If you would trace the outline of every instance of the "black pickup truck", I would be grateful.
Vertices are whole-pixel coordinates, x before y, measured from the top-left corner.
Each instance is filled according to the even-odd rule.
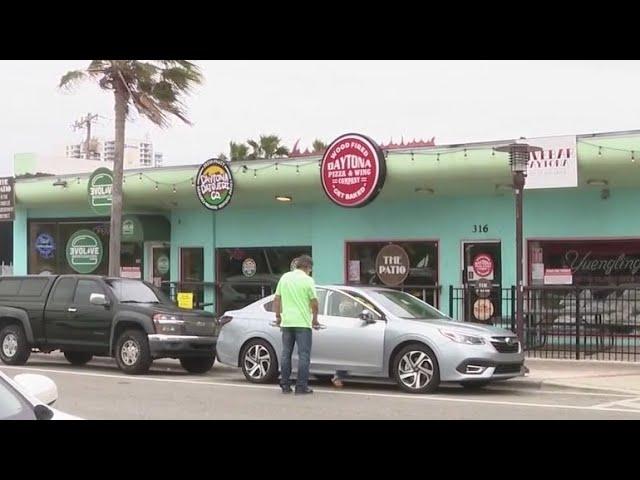
[[[192,373],[205,373],[214,365],[217,327],[214,315],[210,312],[177,308],[157,287],[139,280],[83,275],[62,275],[58,276],[28,276],[0,277],[0,360],[9,365],[24,365],[33,350],[48,353],[60,349],[68,361],[75,365],[86,364],[94,356],[114,356],[120,369],[129,374],[146,373],[155,358],[178,358],[184,369]]]

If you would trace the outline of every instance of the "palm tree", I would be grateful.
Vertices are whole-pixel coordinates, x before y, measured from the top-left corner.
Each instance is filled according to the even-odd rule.
[[[101,89],[113,91],[115,108],[115,156],[114,160],[109,252],[109,276],[120,276],[120,244],[121,238],[123,165],[125,130],[125,121],[132,108],[162,128],[169,126],[167,113],[177,117],[186,123],[191,124],[185,116],[185,107],[181,100],[183,95],[189,93],[193,85],[200,84],[202,79],[199,69],[195,64],[185,60],[160,60],[150,61],[128,60],[92,60],[86,70],[69,71],[61,78],[59,88],[72,89],[81,81],[89,79],[97,82]]]
[[[230,143],[230,157],[231,161],[241,161],[247,158],[249,153],[249,149],[247,145],[242,143],[236,143],[232,141]]]
[[[319,139],[317,139],[313,142],[312,147],[312,152],[318,154],[324,153],[328,146],[329,145]]]
[[[275,135],[261,135],[258,141],[252,140],[247,141],[248,145],[252,148],[252,153],[246,158],[254,159],[261,158],[270,159],[276,157],[284,157],[289,155],[289,149],[281,144],[281,139]]]

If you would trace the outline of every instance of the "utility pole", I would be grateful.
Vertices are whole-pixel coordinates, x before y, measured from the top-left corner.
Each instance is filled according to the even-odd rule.
[[[91,126],[92,122],[96,120],[99,115],[95,114],[88,113],[87,116],[76,121],[71,127],[75,130],[79,130],[86,129],[85,159],[90,159],[90,150],[91,130]]]

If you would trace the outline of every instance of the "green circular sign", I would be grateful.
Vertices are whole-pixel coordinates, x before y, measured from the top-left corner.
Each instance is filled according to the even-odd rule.
[[[169,272],[170,266],[169,258],[165,255],[162,255],[157,259],[156,266],[158,272],[162,275],[164,275]]]
[[[113,175],[111,170],[102,167],[95,170],[90,176],[88,184],[88,196],[91,209],[96,213],[102,215],[111,213],[112,199]]]
[[[101,241],[95,233],[89,230],[79,230],[72,235],[67,242],[66,251],[66,255],[67,261],[73,270],[81,274],[87,274],[92,272],[100,265],[103,255],[103,247]]]

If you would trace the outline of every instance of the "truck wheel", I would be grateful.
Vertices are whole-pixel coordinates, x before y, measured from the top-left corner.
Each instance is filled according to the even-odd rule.
[[[119,336],[116,346],[115,357],[119,368],[124,372],[128,374],[142,374],[147,372],[152,362],[148,340],[146,334],[139,330],[127,330]]]
[[[208,356],[204,356],[186,357],[180,358],[180,362],[182,367],[188,372],[198,374],[205,373],[211,369],[214,364],[215,360],[215,355],[210,355]]]
[[[0,358],[5,364],[12,365],[24,365],[27,361],[31,353],[31,348],[27,341],[23,328],[19,325],[12,324],[5,327],[0,330]]]
[[[87,363],[92,359],[93,355],[90,353],[81,352],[65,351],[64,354],[65,358],[73,365],[83,365]]]

